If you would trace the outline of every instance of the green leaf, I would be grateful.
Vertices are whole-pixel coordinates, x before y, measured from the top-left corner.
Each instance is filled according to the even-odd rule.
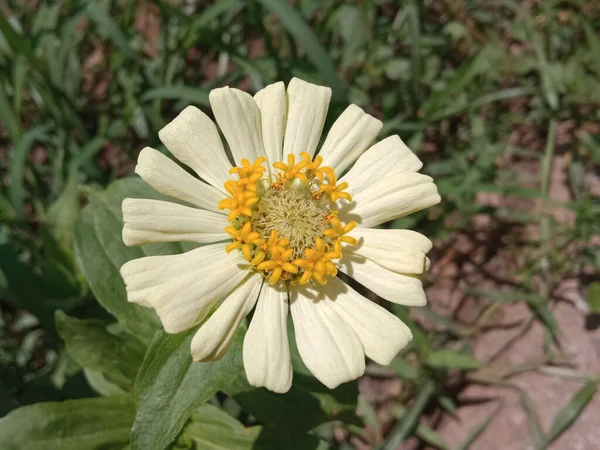
[[[395,358],[392,361],[389,365],[392,369],[394,369],[399,377],[405,380],[412,381],[417,381],[419,374],[419,369],[415,367],[410,364],[400,355]]]
[[[578,137],[580,144],[584,146],[589,152],[590,158],[595,164],[600,164],[600,141],[594,136],[584,131],[578,133]]]
[[[5,92],[5,89],[1,79],[0,80],[0,121],[6,128],[10,137],[13,141],[17,140],[20,133],[20,125],[18,121],[16,111],[14,111],[11,105]]]
[[[462,64],[456,71],[453,76],[442,90],[434,92],[422,107],[423,114],[426,120],[431,117],[444,106],[454,95],[465,87],[482,69],[483,65],[486,61],[488,54],[487,48],[484,48],[470,59]]]
[[[481,107],[495,102],[534,94],[537,90],[533,88],[510,88],[483,95],[483,96],[465,105],[458,104],[449,106],[433,116],[428,120],[433,121],[441,120],[468,110],[474,110]]]
[[[72,172],[62,192],[48,210],[46,224],[50,226],[50,230],[63,252],[72,258],[74,254],[73,245],[73,238],[75,226],[79,213],[78,188],[78,173]]]
[[[238,421],[222,410],[211,404],[205,404],[198,407],[194,412],[177,440],[178,446],[183,446],[192,442],[198,449],[217,448],[236,450],[252,449],[261,430],[260,426],[246,428]]]
[[[174,440],[194,410],[224,388],[243,372],[242,355],[242,344],[244,331],[241,327],[237,332],[231,347],[222,359],[214,362],[191,362],[190,347],[193,331],[176,335],[169,335],[162,331],[158,331],[149,348],[135,382],[135,389],[137,409],[131,445],[132,450],[143,450],[164,449]]]
[[[152,244],[148,246],[134,247],[125,247],[121,237],[123,223],[122,219],[121,204],[125,197],[164,199],[141,180],[133,177],[112,183],[105,192],[92,194],[90,204],[84,208],[77,223],[75,231],[75,253],[81,270],[100,304],[135,334],[150,340],[159,326],[159,321],[153,310],[127,301],[124,283],[119,272],[120,267],[127,261],[148,255],[181,253],[182,247],[177,244]]]
[[[22,220],[25,219],[25,192],[23,182],[25,166],[28,153],[35,141],[43,138],[50,125],[44,125],[35,127],[22,134],[15,144],[11,152],[10,176],[11,180],[9,193],[11,202],[18,218]]]
[[[208,97],[209,90],[192,86],[178,85],[172,86],[164,86],[151,89],[145,92],[142,97],[142,101],[148,101],[158,99],[170,99],[183,100],[190,104],[195,104],[209,107],[210,105]]]
[[[102,148],[108,141],[108,139],[103,137],[97,137],[87,142],[77,153],[71,160],[69,168],[72,173],[77,171],[81,167],[86,165]]]
[[[520,404],[527,416],[528,424],[531,438],[536,449],[540,448],[540,445],[542,441],[542,430],[538,415],[529,395],[523,390],[519,390]]]
[[[9,295],[5,296],[13,300],[14,306],[18,309],[27,310],[37,317],[46,330],[54,336],[56,333],[54,322],[54,308],[48,301],[48,293],[43,280],[39,274],[33,271],[33,269],[21,261],[17,252],[10,244],[0,245],[0,270],[7,285],[3,290],[7,290]]]
[[[188,29],[187,34],[183,41],[183,46],[187,48],[194,44],[199,37],[202,30],[208,28],[217,21],[219,16],[227,12],[234,14],[243,6],[243,2],[236,0],[220,0],[220,1],[204,8],[196,14],[193,17]]]
[[[542,297],[538,295],[524,297],[525,299],[530,306],[534,313],[535,313],[545,326],[547,330],[551,333],[554,339],[558,339],[559,329],[558,323],[553,313],[550,309],[546,300]]]
[[[276,394],[264,388],[255,388],[248,384],[245,374],[241,374],[224,390],[240,404],[245,411],[251,414],[264,424],[277,429],[282,434],[292,436],[301,435],[305,432],[323,423],[336,420],[351,424],[359,424],[360,421],[356,415],[358,396],[358,386],[356,381],[346,383],[333,390],[327,388],[314,378],[303,362],[298,352],[292,322],[288,318],[288,337],[293,368],[293,383],[291,388],[286,394]]]
[[[433,447],[441,450],[445,450],[449,448],[449,447],[438,433],[427,425],[423,423],[419,422],[416,427],[415,434],[422,440]],[[397,407],[393,409],[393,413],[397,420],[401,422],[405,421],[407,418],[407,412],[406,408],[401,407]]]
[[[412,434],[418,427],[421,414],[434,393],[436,388],[435,384],[432,380],[428,380],[417,394],[413,403],[410,407],[389,433],[384,443],[383,448],[392,450],[398,448],[400,444]]]
[[[83,367],[101,372],[108,381],[115,384],[126,391],[130,389],[143,359],[146,348],[143,344],[131,335],[116,327],[108,328],[106,324],[97,320],[81,320],[67,316],[62,311],[57,311],[55,316],[58,333],[65,343],[67,351],[72,358]]]
[[[438,397],[438,401],[439,403],[448,413],[456,418],[458,417],[458,410],[456,405],[454,401],[451,397],[442,395]]]
[[[134,412],[133,403],[128,395],[99,398],[72,400],[59,403],[39,403],[14,410],[0,421],[0,440],[3,450],[47,450],[51,449],[70,450],[78,450],[87,449],[120,450],[128,443]]]
[[[468,354],[446,349],[433,351],[429,353],[424,363],[429,366],[437,369],[448,370],[457,369],[470,370],[477,369],[483,366],[484,364]]]
[[[593,381],[586,384],[574,395],[566,406],[555,418],[550,429],[544,438],[541,448],[545,448],[553,442],[565,431],[570,427],[583,411],[596,393],[597,389],[597,385]]]
[[[600,313],[600,282],[593,282],[588,286],[587,299],[590,310],[595,313]]]
[[[355,413],[358,394],[357,382],[346,383],[331,391],[313,377],[294,370],[292,387],[286,394],[276,394],[264,388],[256,388],[249,385],[244,374],[241,374],[224,390],[240,404],[245,411],[251,414],[264,424],[277,429],[282,434],[293,436],[300,435],[323,423],[335,420],[356,424],[360,423]]]
[[[194,448],[198,450],[211,449],[243,450],[260,449],[270,449],[274,450],[283,448],[287,449],[310,450],[328,447],[316,437],[308,435],[300,436],[291,441],[278,431],[257,426],[246,428],[238,421],[222,410],[211,404],[204,404],[196,409],[177,440],[177,447]]]
[[[128,38],[115,21],[102,9],[101,5],[95,2],[87,2],[86,12],[91,21],[96,24],[101,34],[107,39],[112,40],[115,45],[128,57],[135,58],[135,53],[132,49],[129,44]]]
[[[483,432],[489,425],[493,419],[500,410],[503,404],[500,404],[488,417],[474,427],[469,434],[463,443],[454,450],[466,450],[470,449],[472,445]]]
[[[16,31],[6,19],[6,16],[0,14],[0,31],[8,43],[14,53],[24,55],[33,64],[40,65],[31,47],[31,40],[20,34]]]
[[[334,64],[314,33],[301,16],[296,9],[287,2],[278,0],[259,0],[265,7],[278,18],[282,25],[296,40],[304,49],[307,56],[321,73],[324,79],[333,92],[332,96],[335,101],[342,102],[346,100],[346,88],[345,84],[339,77],[336,71]]]

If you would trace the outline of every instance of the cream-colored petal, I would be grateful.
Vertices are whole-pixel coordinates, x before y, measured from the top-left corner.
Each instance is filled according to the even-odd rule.
[[[250,94],[234,88],[224,87],[211,90],[209,97],[210,103],[216,120],[228,143],[236,164],[240,166],[243,158],[247,158],[252,164],[258,157],[265,156],[261,134],[261,118],[258,106]]]
[[[359,240],[359,245],[350,247],[353,253],[365,257],[386,268],[396,272],[408,274],[419,274],[424,273],[426,254],[432,247],[432,243],[428,238],[414,231],[398,229],[377,229],[357,227],[349,235]]]
[[[413,172],[407,172],[400,174],[389,173],[384,176],[372,179],[370,185],[359,192],[351,185],[347,190],[353,197],[353,203],[344,203],[340,205],[340,218],[345,221],[354,220],[362,227],[374,227],[378,225],[429,207],[438,203],[441,199],[431,177]]]
[[[254,274],[241,283],[223,302],[204,324],[199,328],[191,342],[191,353],[194,361],[213,361],[222,358],[230,347],[237,328],[254,306],[259,295],[263,279],[259,274]]]
[[[409,328],[398,318],[378,305],[364,297],[338,278],[332,277],[325,286],[321,288],[335,311],[351,326],[358,336],[365,350],[366,356],[380,364],[386,365],[412,340],[412,334]]]
[[[371,185],[374,181],[390,172],[399,174],[406,172],[415,172],[421,169],[422,163],[418,158],[404,143],[399,136],[395,135],[383,140],[374,145],[361,155],[349,172],[340,179],[340,182],[348,182],[354,192],[359,192]]]
[[[384,299],[399,304],[410,306],[423,306],[427,303],[421,280],[417,277],[398,273],[387,269],[366,258],[357,255],[345,248],[343,258],[338,266],[339,270],[352,278]]]
[[[159,131],[159,137],[166,147],[177,159],[191,168],[204,180],[223,192],[226,192],[223,186],[225,182],[231,178],[229,171],[232,167],[228,159],[216,126],[210,118],[195,106],[188,106],[171,122]]]
[[[284,158],[289,154],[295,154],[298,161],[301,152],[306,152],[313,157],[325,122],[331,96],[331,88],[311,84],[294,77],[290,82],[287,89],[288,107],[288,113],[285,131],[283,152]]]
[[[182,254],[165,256],[150,256],[130,261],[123,265],[120,271],[126,286],[128,301],[154,308],[167,333],[178,333],[188,329],[202,321],[216,302],[230,292],[249,274],[247,263],[238,251],[225,254],[225,243],[204,246]]]
[[[218,209],[217,204],[225,197],[221,190],[199,180],[187,172],[165,155],[150,147],[146,147],[140,152],[135,171],[142,179],[158,192],[166,196],[181,200],[205,209],[226,215],[226,213]]]
[[[160,200],[127,198],[123,201],[122,206],[124,224],[123,231],[123,241],[127,246],[156,242],[175,242],[179,241],[205,243],[210,243],[230,239],[230,237],[224,230],[229,224],[225,215]]]
[[[327,166],[332,167],[338,176],[355,161],[368,147],[376,137],[383,125],[381,121],[364,112],[362,109],[355,105],[350,105],[339,117],[332,126],[322,147],[319,153],[323,158],[323,166]]]
[[[292,381],[292,367],[287,332],[287,319],[289,308],[288,294],[284,288],[272,286],[268,283],[264,283],[251,323],[244,339],[243,350],[244,366],[249,383],[256,387],[265,387],[273,392],[284,393],[290,389]]]
[[[330,304],[324,299],[312,299],[314,293],[307,286],[291,285],[291,311],[299,353],[307,367],[316,378],[329,388],[333,389],[342,383],[355,379],[363,374],[365,369],[364,350],[359,338],[351,327],[335,312]]]
[[[262,140],[270,171],[274,170],[271,164],[283,160],[283,139],[286,121],[287,111],[287,101],[284,82],[277,82],[266,87],[255,94],[254,99],[258,106],[260,111],[261,120]]]

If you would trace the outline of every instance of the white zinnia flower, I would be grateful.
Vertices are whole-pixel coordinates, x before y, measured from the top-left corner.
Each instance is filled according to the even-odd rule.
[[[207,245],[179,255],[145,257],[126,263],[121,269],[130,301],[155,309],[167,333],[179,333],[202,322],[220,299],[221,305],[199,329],[191,342],[191,353],[195,361],[217,360],[225,354],[240,323],[255,308],[243,345],[243,361],[250,384],[283,393],[291,387],[292,371],[287,335],[287,314],[291,311],[299,353],[313,375],[330,388],[363,375],[366,356],[381,364],[388,364],[412,337],[409,328],[388,311],[367,299],[335,275],[341,271],[386,300],[403,305],[422,306],[426,301],[419,276],[425,271],[431,241],[414,231],[377,229],[380,224],[436,204],[441,201],[431,177],[417,173],[423,164],[396,135],[369,147],[383,124],[353,104],[334,123],[317,157],[316,153],[332,90],[294,78],[286,90],[282,82],[272,84],[254,95],[226,87],[213,90],[209,97],[215,118],[228,144],[237,167],[233,169],[213,120],[191,105],[159,132],[160,139],[178,160],[191,168],[203,181],[192,176],[167,157],[152,148],[143,148],[135,171],[155,190],[191,206],[155,200],[127,198],[123,203],[123,240],[128,246],[154,242],[189,241]]]

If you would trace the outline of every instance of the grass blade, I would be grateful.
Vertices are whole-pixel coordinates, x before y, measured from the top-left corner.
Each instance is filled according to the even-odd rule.
[[[4,36],[4,37],[15,54],[22,54],[33,64],[39,67],[39,62],[34,53],[30,45],[30,41],[28,39],[16,32],[3,15],[0,15],[0,31]]]
[[[162,86],[146,91],[142,97],[142,101],[147,101],[159,99],[166,99],[183,100],[192,104],[196,104],[209,107],[208,90],[191,86],[179,85],[175,86]]]
[[[297,43],[301,43],[308,57],[320,72],[333,92],[333,98],[335,101],[342,102],[346,100],[346,88],[345,84],[338,76],[334,64],[316,36],[298,12],[287,2],[279,0],[259,0],[263,5],[278,18],[285,29],[290,32],[295,39]]]
[[[568,429],[584,410],[595,394],[597,390],[597,384],[590,382],[584,385],[572,398],[565,408],[556,416],[549,431],[542,442],[541,448],[545,448],[558,438],[562,433]]]
[[[473,428],[465,441],[459,446],[454,450],[468,450],[472,445],[489,425],[493,419],[500,410],[503,404],[500,404],[486,419],[477,425]]]
[[[438,112],[453,95],[464,87],[478,74],[487,58],[488,51],[484,48],[474,56],[462,64],[456,71],[443,90],[435,91],[422,107],[423,116],[427,122],[436,112]]]
[[[0,78],[0,121],[6,128],[8,132],[10,137],[13,141],[17,139],[20,133],[20,124],[14,111],[10,104],[8,97],[5,92],[4,84]]]
[[[538,415],[529,395],[524,390],[519,390],[520,399],[520,403],[522,408],[525,412],[527,416],[530,435],[536,449],[540,447],[543,438],[543,434]]]
[[[416,436],[428,444],[433,447],[442,450],[446,450],[450,448],[444,441],[440,435],[435,430],[423,423],[419,423],[416,428],[415,432]],[[396,407],[393,412],[394,416],[399,420],[405,420],[407,413],[406,408],[400,407]]]
[[[18,219],[22,220],[25,216],[25,211],[24,207],[25,195],[23,183],[23,178],[26,161],[29,150],[36,140],[43,138],[50,125],[38,126],[26,132],[16,141],[11,154],[11,165],[10,169],[11,177],[11,182],[9,192],[10,201],[16,213]]]
[[[135,53],[130,46],[128,38],[115,21],[103,11],[100,5],[94,2],[89,2],[86,8],[86,12],[91,21],[95,23],[101,33],[107,38],[113,41],[113,42],[128,58],[135,58]]]
[[[403,419],[396,424],[387,437],[382,447],[383,449],[388,450],[397,449],[400,444],[413,432],[418,425],[421,413],[429,401],[435,390],[435,382],[429,379],[417,395],[414,402],[407,412]]]
[[[510,88],[484,95],[470,103],[465,105],[452,105],[443,110],[439,113],[434,115],[429,119],[432,121],[438,121],[465,111],[479,108],[486,105],[500,101],[533,94],[538,90],[534,88]]]

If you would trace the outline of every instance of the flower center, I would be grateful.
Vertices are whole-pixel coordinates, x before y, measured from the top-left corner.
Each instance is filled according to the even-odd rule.
[[[287,189],[276,189],[270,186],[266,188],[257,203],[250,220],[253,230],[259,233],[262,239],[266,241],[274,230],[279,237],[289,240],[289,245],[294,251],[292,257],[296,259],[303,256],[307,248],[313,247],[317,238],[322,237],[325,230],[324,215],[328,213],[328,206],[325,202],[313,200],[312,193],[305,183],[290,183]]]
[[[238,175],[239,179],[226,181],[225,188],[231,196],[219,202],[219,209],[229,209],[228,219],[232,224],[224,229],[233,239],[226,249],[227,253],[239,249],[250,264],[274,285],[281,279],[304,284],[314,280],[325,285],[328,276],[334,276],[338,273],[333,261],[342,257],[342,243],[355,245],[357,240],[346,235],[356,226],[356,221],[343,225],[337,217],[336,200],[352,201],[351,195],[343,191],[348,187],[347,183],[338,184],[334,171],[329,167],[321,167],[322,159],[319,155],[313,161],[307,153],[301,153],[303,160],[296,164],[294,155],[288,155],[288,163],[277,162],[272,165],[280,172],[264,177],[264,158],[259,158],[252,164],[246,159],[242,160],[242,166],[233,168],[230,172]]]

